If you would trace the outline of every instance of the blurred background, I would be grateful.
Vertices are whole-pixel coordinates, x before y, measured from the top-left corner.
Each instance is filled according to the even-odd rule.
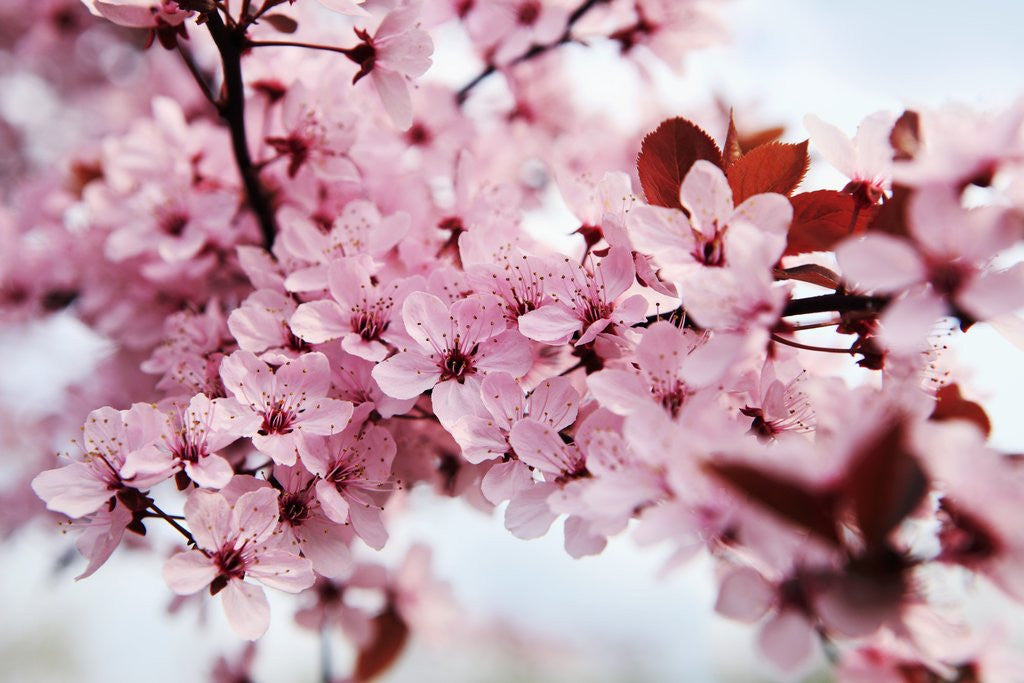
[[[404,514],[391,520],[392,537],[384,556],[397,560],[416,541],[432,548],[436,576],[449,582],[466,617],[480,623],[480,642],[449,642],[443,633],[415,641],[384,680],[417,682],[478,681],[782,681],[759,663],[749,630],[713,616],[714,594],[710,564],[699,558],[664,575],[664,553],[637,547],[626,534],[613,540],[601,556],[574,561],[563,552],[560,531],[527,543],[505,532],[500,509],[489,516],[462,503],[414,490]],[[739,0],[719,4],[729,42],[691,54],[683,77],[653,63],[647,80],[638,77],[636,68],[617,60],[613,48],[569,48],[582,101],[628,119],[651,88],[669,111],[687,115],[726,101],[750,125],[786,125],[786,140],[803,140],[802,117],[811,112],[852,134],[859,120],[873,111],[961,101],[977,107],[1000,107],[1024,94],[1023,3],[1011,0],[981,3],[865,0],[857,3]],[[218,655],[240,653],[243,644],[229,632],[216,603],[201,624],[193,611],[167,616],[171,595],[161,580],[159,555],[119,551],[96,575],[78,584],[72,578],[83,564],[69,539],[42,523],[18,531],[0,547],[0,682],[204,681]],[[16,438],[19,420],[59,400],[63,387],[84,376],[102,354],[105,343],[68,317],[58,316],[42,323],[0,329],[0,428]],[[994,422],[994,446],[1012,451],[1024,450],[1024,428],[1019,417],[1024,370],[1018,351],[991,329],[979,325],[954,343],[960,360],[974,369],[974,384]],[[0,55],[0,116],[34,148],[36,160],[56,159],[61,153],[61,122],[76,116],[62,109],[51,84],[17,71],[8,56]],[[273,620],[257,656],[256,681],[319,681],[320,645],[317,636],[291,625],[292,597],[271,594]],[[458,43],[438,37],[432,78],[459,86],[475,73],[476,65],[461,63]],[[332,648],[337,673],[345,671],[352,655],[339,636]],[[979,618],[1006,607],[980,587]],[[9,452],[0,459],[0,482],[15,477]],[[838,177],[816,171],[808,184],[836,186]],[[803,680],[829,680],[820,666]],[[534,220],[559,221],[557,209]]]

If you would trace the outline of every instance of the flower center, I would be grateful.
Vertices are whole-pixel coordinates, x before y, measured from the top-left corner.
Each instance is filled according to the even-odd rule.
[[[279,405],[275,405],[268,411],[264,413],[262,426],[258,432],[262,437],[271,434],[287,434],[292,432],[291,424],[294,420],[294,416],[292,412]]]

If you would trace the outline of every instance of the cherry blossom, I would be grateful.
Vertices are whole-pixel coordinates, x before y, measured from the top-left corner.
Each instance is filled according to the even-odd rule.
[[[223,413],[218,422],[229,428],[229,422],[238,419],[250,427],[246,435],[251,436],[255,447],[270,456],[275,462],[286,465],[294,464],[303,447],[303,435],[333,435],[344,429],[353,413],[352,403],[327,397],[330,381],[329,365],[325,356],[317,353],[304,354],[294,361],[288,361],[275,370],[248,351],[237,351],[224,359],[221,365],[221,375],[225,388],[234,397],[218,404]]]
[[[288,592],[298,592],[313,585],[314,577],[309,560],[287,551],[265,546],[278,525],[278,491],[266,488],[242,494],[232,506],[221,494],[199,489],[190,495],[185,505],[185,517],[196,540],[196,549],[176,554],[165,562],[163,573],[168,586],[179,595],[189,595],[209,586],[212,595],[221,593],[224,612],[231,627],[239,636],[251,640],[259,638],[269,626],[269,607],[263,588],[243,580],[248,576],[267,586]]]

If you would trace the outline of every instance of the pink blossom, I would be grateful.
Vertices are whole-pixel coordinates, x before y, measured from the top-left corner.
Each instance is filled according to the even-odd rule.
[[[83,0],[91,12],[107,19],[119,25],[134,28],[153,28],[163,25],[176,26],[192,15],[191,11],[181,10],[175,0]]]
[[[381,518],[381,496],[389,491],[392,462],[396,454],[395,443],[388,431],[380,427],[369,425],[361,429],[350,428],[333,438],[312,441],[303,461],[308,470],[319,477],[315,485],[316,494],[326,516],[337,524],[351,524],[356,534],[371,547],[378,550],[384,546],[388,536]]]
[[[354,84],[363,77],[369,75],[392,122],[401,130],[406,130],[412,125],[412,109],[407,82],[422,75],[430,68],[433,43],[429,33],[418,28],[419,5],[407,5],[391,10],[384,18],[372,36],[367,31],[357,29],[356,33],[362,43],[346,52],[347,56],[359,65],[360,69],[353,80]]]
[[[518,332],[506,329],[501,305],[493,296],[477,295],[457,301],[448,306],[435,296],[422,292],[415,292],[408,296],[403,306],[403,319],[407,331],[419,348],[401,352],[381,362],[373,371],[373,377],[386,393],[396,398],[412,398],[431,388],[434,412],[443,424],[450,425],[464,414],[463,407],[476,400],[480,387],[480,375],[495,371],[505,371],[519,377],[528,371],[531,360],[528,343]]]
[[[260,359],[275,366],[292,359],[309,350],[308,345],[293,332],[289,325],[289,320],[296,310],[297,304],[291,297],[273,289],[259,289],[248,296],[244,302],[229,315],[227,322],[228,328],[242,350],[260,353]]]
[[[232,465],[218,452],[257,427],[255,416],[237,418],[233,415],[219,416],[218,402],[223,403],[224,399],[212,400],[202,394],[196,394],[185,406],[182,402],[172,401],[160,411],[153,407],[125,418],[132,423],[139,419],[149,423],[155,422],[160,425],[158,448],[129,453],[122,471],[127,476],[145,475],[166,478],[178,473],[184,473],[188,479],[178,480],[186,486],[189,480],[203,487],[224,488],[235,474]]]
[[[320,575],[331,578],[342,577],[351,572],[352,566],[347,537],[343,527],[327,515],[318,498],[314,488],[316,478],[301,466],[279,466],[274,468],[273,481],[280,486],[281,493],[278,499],[280,509],[279,546],[286,550],[300,553],[311,562],[313,570]]]
[[[159,435],[159,425],[154,421],[135,422],[131,417],[150,407],[140,404],[129,411],[118,411],[107,406],[90,413],[83,429],[81,446],[83,453],[82,458],[62,467],[44,471],[33,479],[32,488],[47,504],[48,508],[74,518],[90,514],[106,503],[120,490],[133,484],[144,487],[161,479],[158,477],[129,477],[121,473],[128,457],[136,451],[155,452],[159,449],[155,442]]]
[[[572,263],[566,258],[550,286],[550,295],[556,301],[524,314],[519,319],[520,331],[529,338],[548,344],[564,344],[579,333],[575,346],[587,345],[611,325],[629,326],[641,320],[646,312],[647,304],[643,296],[638,294],[617,303],[618,298],[635,282],[635,271],[630,251],[619,248],[614,248],[590,270],[581,265]]]
[[[165,562],[163,572],[164,578],[170,588],[179,595],[190,595],[210,585],[210,594],[222,593],[222,605],[230,626],[241,637],[252,641],[263,635],[269,624],[269,607],[263,588],[244,581],[247,576],[267,586],[288,592],[296,593],[312,585],[314,577],[310,561],[290,552],[266,546],[278,525],[279,511],[277,490],[262,488],[242,494],[232,507],[222,494],[206,490],[195,490],[185,503],[185,517],[196,543],[196,549],[177,553]]]
[[[949,188],[933,187],[918,191],[910,200],[908,212],[910,240],[875,232],[845,241],[836,248],[836,255],[846,279],[866,291],[894,293],[925,283],[930,285],[932,293],[948,302],[954,315],[965,317],[971,322],[1007,314],[1019,308],[1024,302],[1024,267],[1019,263],[1005,270],[997,270],[991,265],[994,258],[1016,240],[1017,231],[1012,218],[1002,209],[996,207],[962,208],[958,199]]]
[[[296,334],[309,342],[319,344],[341,337],[341,347],[348,353],[373,361],[382,361],[388,354],[387,344],[394,346],[406,346],[410,340],[399,325],[392,325],[395,307],[401,308],[408,293],[425,288],[425,281],[419,276],[392,280],[388,285],[374,285],[372,273],[359,258],[347,258],[332,262],[328,269],[328,283],[332,299],[304,303],[295,310],[290,323]]]
[[[463,456],[471,463],[479,463],[489,459],[512,455],[508,440],[509,433],[516,422],[528,416],[547,424],[558,432],[575,422],[581,398],[567,378],[555,377],[541,381],[527,398],[521,387],[511,375],[503,372],[495,372],[482,379],[480,397],[486,416],[468,415],[458,420],[450,431],[462,449]]]
[[[327,397],[330,386],[330,372],[327,358],[319,353],[305,354],[293,361],[287,361],[274,371],[249,351],[237,351],[224,359],[221,366],[221,375],[225,388],[235,398],[219,404],[218,409],[224,411],[220,420],[238,420],[249,426],[254,446],[280,464],[294,464],[303,444],[303,435],[328,435],[340,432],[348,423],[353,411],[352,403]]]
[[[866,204],[876,204],[891,187],[893,156],[894,152],[889,140],[896,117],[890,112],[883,111],[871,115],[863,120],[852,140],[838,128],[812,115],[805,116],[803,122],[814,145],[830,164],[851,181],[844,189]]]
[[[743,338],[722,334],[711,337],[688,330],[680,330],[667,321],[658,321],[645,330],[636,351],[636,359],[623,369],[609,368],[587,376],[587,384],[602,405],[617,414],[627,415],[649,409],[654,405],[659,405],[674,417],[678,415],[690,395],[719,381],[738,359]]]

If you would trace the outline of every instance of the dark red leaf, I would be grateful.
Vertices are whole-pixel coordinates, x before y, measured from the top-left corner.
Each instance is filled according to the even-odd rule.
[[[821,190],[794,195],[791,199],[794,212],[793,220],[788,236],[788,242],[785,255],[792,255],[816,251],[829,251],[839,242],[850,234],[857,234],[866,230],[877,208],[861,206],[857,211],[858,204],[851,195],[831,190]],[[856,221],[854,225],[854,214],[857,210]]]
[[[661,122],[657,129],[644,138],[637,160],[637,171],[645,197],[650,204],[671,208],[682,208],[679,199],[679,191],[683,178],[697,160],[704,159],[712,162],[721,168],[723,164],[721,152],[714,141],[707,133],[690,121],[678,117]]]
[[[961,394],[958,385],[954,383],[942,387],[937,393],[937,403],[929,419],[940,421],[955,419],[962,419],[974,423],[987,437],[991,431],[991,423],[981,404],[964,399]]]
[[[841,279],[839,275],[829,269],[817,264],[806,264],[785,269],[776,269],[772,272],[776,280],[798,280],[829,289],[837,289],[841,283]]]
[[[871,231],[883,232],[895,236],[903,237],[908,236],[907,219],[907,203],[912,194],[911,190],[905,186],[893,185],[892,194],[877,210],[867,229]]]
[[[870,555],[886,546],[888,533],[898,524],[920,503],[928,489],[928,481],[915,456],[906,449],[904,424],[897,420],[863,446],[855,456],[841,486],[840,492],[844,505],[852,511],[866,545],[865,554]]]
[[[393,665],[405,647],[409,634],[409,627],[393,607],[389,606],[384,612],[374,618],[372,625],[374,633],[369,642],[361,648],[356,658],[353,676],[354,681],[360,682],[369,681],[383,673]]]
[[[262,17],[261,20],[268,23],[279,32],[288,34],[292,34],[297,30],[298,26],[297,22],[293,18],[280,14],[271,14]]]
[[[806,173],[809,162],[807,151],[808,141],[797,144],[773,142],[757,147],[740,158],[728,168],[727,175],[733,194],[734,205],[738,205],[750,196],[767,192],[773,192],[789,196],[797,187]]]
[[[778,140],[784,134],[785,130],[783,127],[772,127],[745,134],[740,134],[738,141],[741,150],[745,153],[758,147]]]
[[[835,545],[840,545],[834,511],[835,497],[829,492],[810,491],[801,484],[783,479],[754,467],[738,463],[716,462],[705,466],[714,476],[771,510],[784,519],[813,533],[824,540]]]
[[[889,137],[889,141],[894,150],[894,160],[908,160],[914,158],[921,145],[919,122],[919,115],[911,110],[906,110],[896,121]]]
[[[724,146],[722,151],[725,168],[727,169],[743,156],[743,150],[740,144],[740,137],[734,123],[733,113],[730,108],[728,130]]]

